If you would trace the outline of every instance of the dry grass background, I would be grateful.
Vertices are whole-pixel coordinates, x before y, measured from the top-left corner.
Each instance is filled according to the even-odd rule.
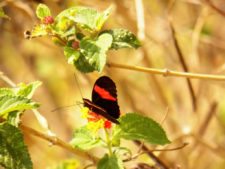
[[[225,0],[167,0],[57,0],[1,0],[0,4],[12,20],[0,19],[0,70],[17,83],[38,80],[42,81],[43,85],[35,94],[35,100],[41,103],[40,111],[47,119],[52,129],[58,137],[66,141],[70,140],[74,128],[81,126],[79,107],[71,109],[63,109],[54,112],[50,111],[61,106],[75,105],[77,101],[81,101],[81,96],[74,78],[74,68],[66,63],[62,49],[56,46],[47,38],[38,38],[26,41],[23,36],[24,31],[31,28],[37,21],[34,10],[39,2],[47,4],[55,15],[64,9],[74,5],[83,5],[95,8],[102,11],[112,4],[116,7],[104,28],[113,28],[122,27],[130,30],[140,37],[142,41],[142,47],[137,50],[127,49],[116,51],[109,51],[108,60],[118,63],[164,69],[165,68],[173,70],[184,71],[177,49],[174,44],[174,38],[177,41],[189,71],[212,74],[225,74]],[[159,122],[163,119],[168,109],[168,114],[163,124],[172,143],[164,148],[179,146],[185,141],[190,144],[181,150],[169,152],[161,152],[155,154],[170,168],[195,169],[225,169],[225,163],[225,81],[214,81],[194,79],[190,80],[195,96],[194,102],[186,78],[167,77],[134,71],[106,67],[103,73],[77,74],[82,92],[85,97],[90,98],[93,84],[97,77],[104,74],[109,75],[117,84],[120,109],[124,112],[138,112],[150,117]],[[75,157],[71,153],[55,146],[51,146],[44,140],[26,134],[26,139],[34,164],[34,169],[43,169],[65,159]],[[32,112],[26,112],[23,118],[23,123],[42,132],[42,130]],[[168,17],[171,21],[175,33],[173,37]],[[141,1],[143,5],[143,11],[136,7]],[[133,143],[129,143],[135,153],[136,148]],[[145,156],[140,159],[151,163]],[[145,24],[144,30],[141,26],[142,18]],[[0,80],[0,86],[7,86],[4,82]],[[149,149],[153,149],[152,145],[148,145]]]

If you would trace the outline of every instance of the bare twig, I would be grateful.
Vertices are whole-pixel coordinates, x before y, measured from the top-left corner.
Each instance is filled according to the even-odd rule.
[[[117,68],[130,70],[144,72],[152,74],[156,74],[165,76],[165,77],[169,76],[173,76],[187,78],[210,80],[212,80],[225,81],[225,76],[223,75],[204,74],[198,73],[183,72],[175,71],[167,69],[162,69],[148,68],[140,66],[127,65],[110,62],[109,63],[108,61],[107,66],[114,68]]]
[[[199,136],[203,136],[206,131],[209,124],[213,116],[216,112],[217,106],[218,105],[217,102],[213,102],[210,107],[210,109],[207,114],[204,121],[203,122],[199,129],[198,134]]]
[[[142,147],[142,149],[145,153],[146,151],[146,153],[158,166],[162,169],[168,169],[170,168],[166,165],[168,164],[166,164],[160,159],[150,150],[149,151],[148,147],[143,144]],[[134,141],[135,144],[139,146],[142,144],[140,141]]]
[[[181,50],[177,40],[175,30],[172,23],[171,18],[169,18],[169,24],[171,31],[172,35],[172,39],[176,50],[180,61],[183,68],[185,72],[189,72],[188,66],[187,65],[184,59],[184,57]],[[187,78],[187,82],[190,93],[192,100],[193,109],[196,110],[197,107],[195,94],[194,91],[193,86],[189,78],[188,80]]]
[[[137,32],[138,37],[140,40],[144,40],[145,38],[145,28],[144,13],[143,0],[135,0],[136,12],[137,22],[138,34]]]
[[[133,160],[137,158],[141,155],[149,153],[149,151],[153,152],[162,151],[174,151],[182,149],[189,144],[187,143],[183,143],[182,145],[174,148],[160,149],[155,149],[147,151],[143,151],[139,152],[131,157],[123,160],[123,162],[127,162]]]
[[[225,16],[225,11],[224,11],[220,9],[215,5],[213,3],[211,0],[206,0],[206,2],[210,7],[223,16]]]
[[[20,127],[25,133],[30,134],[31,134],[38,137],[50,142],[54,145],[56,145],[62,148],[67,150],[72,153],[78,156],[86,159],[90,159],[91,161],[96,162],[97,160],[98,159],[93,156],[92,156],[89,154],[79,150],[75,149],[69,144],[63,141],[57,137],[55,136],[51,136],[47,134],[43,133],[40,132],[27,126],[21,124]]]

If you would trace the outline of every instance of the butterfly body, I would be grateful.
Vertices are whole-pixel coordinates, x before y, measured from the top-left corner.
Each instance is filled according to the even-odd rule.
[[[106,76],[103,76],[96,80],[92,92],[92,101],[88,100],[90,99],[83,98],[84,106],[89,108],[91,111],[104,117],[108,120],[114,123],[119,124],[118,119],[120,115],[120,112],[117,100],[117,95],[116,86],[112,79]]]

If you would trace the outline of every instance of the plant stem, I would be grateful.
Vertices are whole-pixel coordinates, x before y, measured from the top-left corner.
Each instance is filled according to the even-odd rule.
[[[166,77],[169,76],[173,76],[187,78],[199,79],[206,80],[212,80],[225,81],[225,76],[223,75],[204,74],[199,73],[183,72],[175,71],[167,69],[163,69],[149,68],[138,66],[129,65],[121,64],[110,62],[108,62],[107,65],[108,67],[124,69],[143,72],[149,73],[155,75],[155,74],[162,75]]]
[[[110,157],[113,153],[112,152],[112,148],[111,139],[110,141],[109,133],[105,127],[104,129],[106,137],[106,141],[108,148]]]

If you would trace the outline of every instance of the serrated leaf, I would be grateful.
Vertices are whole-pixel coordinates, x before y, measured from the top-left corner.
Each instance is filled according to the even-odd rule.
[[[30,97],[31,99],[35,91],[42,83],[40,81],[36,81],[28,84],[22,83],[18,85],[19,87],[19,89],[17,93],[18,96],[22,96],[30,99]]]
[[[103,145],[103,144],[102,140],[98,137],[96,137],[94,133],[85,126],[86,127],[83,127],[79,129],[77,129],[74,133],[73,138],[70,143],[72,146],[83,150],[88,150],[93,148],[96,147]]]
[[[23,140],[23,136],[19,129],[7,123],[2,123],[4,124],[0,124],[0,165],[7,169],[31,169],[33,168],[32,164],[26,145],[25,145]]]
[[[36,13],[37,17],[40,19],[42,19],[46,17],[47,16],[51,16],[51,13],[49,8],[47,8],[49,7],[44,4],[40,4],[37,6]]]
[[[1,96],[0,99],[0,116],[7,116],[8,113],[15,111],[21,111],[31,109],[36,109],[39,105],[31,100],[21,96],[17,96],[8,95],[4,96]]]
[[[99,13],[98,14],[98,15],[95,20],[96,30],[99,30],[97,31],[101,30],[104,24],[108,18],[112,10],[112,6],[111,6],[104,11],[105,12]]]
[[[38,25],[37,25],[32,29],[30,33],[29,38],[41,37],[42,36],[48,35],[47,26],[48,25],[40,24]]]
[[[12,111],[14,112],[10,112],[7,116],[7,122],[12,125],[16,127],[18,127],[20,123],[21,122],[20,117],[23,112],[21,111]]]
[[[113,137],[117,139],[120,138],[122,138],[130,140],[142,140],[148,142],[152,144],[162,145],[170,143],[170,142],[167,137],[165,132],[161,126],[151,118],[145,117],[135,113],[129,113],[123,116],[119,119],[120,125],[117,125],[115,128]]]
[[[98,162],[97,169],[124,169],[124,167],[123,167],[121,159],[119,158],[114,154],[111,156],[110,156],[107,154]]]
[[[79,59],[80,55],[80,52],[79,51],[74,49],[74,48],[67,46],[65,47],[64,48],[64,55],[65,55],[67,59],[69,64],[74,64],[74,62],[75,62]]]
[[[56,16],[55,21],[56,23],[54,28],[56,32],[60,34],[61,35],[66,32],[72,27],[76,26],[80,31],[86,31],[90,33],[95,33],[100,30],[107,19],[111,11],[111,7],[108,8],[108,9],[101,13],[94,9],[85,7],[77,6],[76,7],[72,7],[63,11],[58,15]]]
[[[47,169],[75,169],[79,168],[79,162],[77,160],[71,159],[66,159],[68,160],[64,160],[61,162],[56,166],[52,167],[48,167]]]
[[[108,33],[112,35],[113,39],[113,40],[112,44],[111,49],[117,49],[115,50],[122,48],[137,48],[141,46],[140,42],[139,41],[135,35],[131,32],[125,29],[113,29],[111,30],[107,30],[102,32],[104,33]]]
[[[82,72],[90,72],[95,70],[99,72],[101,72],[103,69],[106,63],[106,53],[110,47],[112,42],[112,38],[110,34],[105,33],[100,35],[97,40],[87,39],[82,39],[80,42],[80,51],[82,55],[80,56],[78,60],[74,63],[78,70],[79,70]]]
[[[15,95],[15,89],[13,88],[0,88],[0,98],[1,96],[10,95]]]

